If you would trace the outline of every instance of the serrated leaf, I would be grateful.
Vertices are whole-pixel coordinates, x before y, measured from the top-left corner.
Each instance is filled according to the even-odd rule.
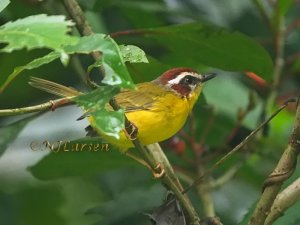
[[[63,51],[62,46],[66,44],[75,44],[79,40],[75,37],[72,37],[67,34],[70,30],[70,27],[74,24],[70,21],[66,21],[64,16],[48,16],[44,14],[36,15],[17,20],[13,22],[9,22],[5,24],[0,27],[0,43],[8,44],[0,50],[2,52],[10,52],[21,49],[25,48],[29,50],[39,48],[47,48],[55,50],[60,52]]]
[[[0,93],[3,92],[7,85],[24,70],[30,70],[51,62],[58,58],[60,58],[62,62],[66,64],[68,60],[67,54],[73,54],[77,53],[82,54],[88,54],[92,52],[101,51],[103,54],[102,58],[102,62],[96,62],[97,66],[103,65],[107,68],[106,73],[105,83],[112,84],[116,83],[120,85],[120,87],[127,88],[132,88],[134,85],[123,61],[119,48],[115,42],[110,38],[102,34],[94,34],[89,36],[78,38],[78,42],[73,45],[62,46],[62,52],[54,51],[42,57],[35,59],[27,64],[22,66],[16,67],[14,70],[0,87]],[[110,62],[111,59],[114,62]]]
[[[118,85],[124,88],[133,88],[134,85],[130,76],[127,70],[119,47],[113,39],[106,35],[102,34],[93,34],[93,35],[82,37],[76,45],[66,46],[65,51],[70,54],[75,53],[82,53],[87,54],[94,51],[98,51],[102,52],[101,62],[105,72],[105,76],[102,82],[106,84],[113,85]]]
[[[125,62],[136,63],[149,63],[149,62],[144,51],[138,47],[133,45],[120,45],[119,48],[120,48],[123,59]]]
[[[218,68],[229,71],[250,71],[255,73],[267,80],[271,80],[271,76],[273,69],[273,64],[270,56],[266,50],[253,39],[239,32],[235,31],[234,32],[221,27],[199,23],[190,23],[186,24],[164,27],[139,30],[139,33],[143,34],[147,37],[155,38],[161,45],[171,51],[175,55],[181,58],[189,57],[190,59],[209,66]]]
[[[84,108],[87,114],[93,117],[93,124],[97,130],[106,135],[112,136],[118,139],[119,137],[119,133],[124,127],[124,114],[123,110],[115,111],[108,111],[106,105],[113,96],[119,92],[119,88],[116,86],[102,86],[89,93],[83,95],[77,96],[74,100],[77,104]]]
[[[9,0],[1,0],[0,3],[0,12],[4,10],[10,2]]]
[[[36,164],[30,167],[29,169],[36,178],[43,180],[50,180],[64,177],[89,175],[106,171],[116,168],[122,168],[122,167],[138,165],[137,163],[121,154],[118,150],[114,149],[110,144],[104,143],[100,138],[83,138],[66,143],[62,143],[60,148],[56,147],[54,151],[45,157]],[[52,168],[59,168],[57,170]]]

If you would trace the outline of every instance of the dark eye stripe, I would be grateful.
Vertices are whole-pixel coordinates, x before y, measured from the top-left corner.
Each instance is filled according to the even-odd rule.
[[[180,80],[180,84],[189,85],[194,85],[198,83],[199,83],[199,79],[196,77],[189,75],[188,75],[184,77]]]

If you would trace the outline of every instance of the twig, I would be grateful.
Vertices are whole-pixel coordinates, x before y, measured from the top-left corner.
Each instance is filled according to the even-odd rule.
[[[111,37],[114,38],[121,36],[130,35],[138,35],[155,34],[163,34],[163,32],[155,31],[153,31],[140,29],[138,30],[128,30],[116,32],[110,34]]]
[[[263,225],[277,195],[280,190],[282,183],[292,175],[296,166],[297,161],[297,157],[300,151],[300,143],[298,139],[300,135],[300,105],[297,103],[297,108],[295,121],[292,133],[291,132],[290,139],[288,145],[285,150],[276,167],[266,180],[264,186],[264,190],[253,214],[250,220],[249,225]]]
[[[269,29],[273,32],[274,32],[274,29],[270,18],[265,8],[260,0],[252,0],[253,4],[255,5],[264,21],[265,21]]]
[[[20,108],[10,109],[4,109],[0,110],[0,116],[9,116],[20,115],[28,113],[39,112],[51,109],[55,106],[61,102],[65,102],[66,103],[59,105],[61,106],[54,107],[56,108],[62,106],[64,106],[71,103],[68,98],[60,98],[62,99],[51,100],[47,102],[37,105],[33,106]]]
[[[161,178],[163,183],[171,190],[172,190],[182,205],[182,207],[188,217],[187,218],[191,224],[199,225],[199,217],[196,212],[192,205],[186,196],[181,193],[182,187],[174,173],[171,166],[168,161],[158,144],[153,146],[151,151],[144,147],[138,139],[139,138],[134,138],[133,142],[134,146],[138,149],[146,161],[151,167],[154,171],[159,163],[157,162],[157,158],[155,158],[153,152],[157,152],[160,157],[162,161],[162,165],[166,172],[164,176]],[[79,5],[76,0],[63,0],[67,10],[75,22],[78,29],[82,35],[89,35],[93,33],[93,32],[84,15]],[[118,110],[120,107],[113,98],[110,102],[111,105],[114,110]],[[101,53],[94,53],[93,56],[97,62],[101,57]],[[125,115],[125,125],[131,124],[127,118]],[[130,129],[130,126],[124,126],[127,127]],[[127,130],[126,128],[127,133],[131,133]]]
[[[209,169],[201,176],[195,180],[193,184],[186,188],[183,192],[184,193],[185,193],[191,189],[193,187],[197,185],[204,180],[203,179],[203,178],[210,174],[212,171],[225,161],[232,155],[238,151],[248,143],[248,142],[251,138],[253,136],[261,129],[270,121],[280,112],[291,102],[295,102],[295,99],[291,99],[287,101],[277,110],[265,121],[262,123],[253,131],[239,144],[233,149],[219,160]]]
[[[271,225],[278,218],[283,215],[285,211],[300,200],[300,178],[296,180],[279,194],[277,196],[270,211],[270,213],[267,217],[265,222],[264,225]]]
[[[276,53],[274,69],[273,75],[273,79],[272,88],[266,101],[266,106],[267,110],[265,111],[269,112],[271,108],[272,108],[276,98],[277,92],[277,88],[280,82],[280,79],[285,62],[284,59],[284,44],[285,32],[284,19],[282,16],[278,16],[277,23],[277,25],[275,33],[275,49]]]

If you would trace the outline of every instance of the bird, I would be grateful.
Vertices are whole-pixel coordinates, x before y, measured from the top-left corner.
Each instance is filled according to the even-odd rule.
[[[191,68],[180,67],[167,70],[155,79],[148,82],[138,83],[135,89],[126,89],[122,90],[114,97],[115,101],[124,111],[126,116],[133,126],[137,128],[137,137],[144,146],[165,140],[176,134],[184,125],[203,88],[205,82],[215,77],[215,73],[202,74]],[[72,88],[47,80],[35,77],[31,77],[29,84],[34,87],[59,96],[72,98],[84,93]],[[120,131],[119,135],[119,139],[102,133],[95,125],[93,117],[86,114],[90,123],[86,129],[90,135],[95,133],[105,140],[118,148],[121,152],[125,152],[133,146],[133,144],[125,130]],[[113,109],[108,103],[106,107],[108,111]]]

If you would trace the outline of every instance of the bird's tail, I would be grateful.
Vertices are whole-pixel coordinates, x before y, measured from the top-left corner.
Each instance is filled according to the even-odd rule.
[[[29,84],[34,87],[52,94],[63,97],[74,97],[79,95],[82,94],[81,92],[73,88],[62,85],[54,82],[39,78],[35,77],[31,77]]]

